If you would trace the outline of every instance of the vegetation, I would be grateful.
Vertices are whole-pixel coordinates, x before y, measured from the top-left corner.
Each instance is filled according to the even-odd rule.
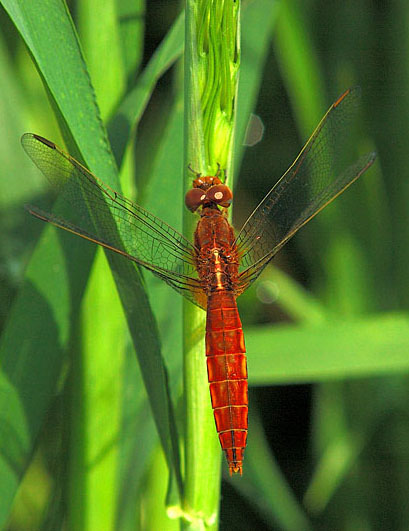
[[[228,144],[224,155],[235,181],[235,224],[238,228],[252,209],[288,167],[330,104],[349,86],[362,86],[362,111],[355,130],[351,130],[351,159],[376,148],[379,158],[371,170],[305,228],[284,249],[255,285],[239,299],[248,355],[250,393],[250,427],[243,477],[229,477],[224,461],[219,502],[219,449],[212,422],[195,427],[207,444],[193,469],[185,464],[183,382],[183,299],[155,278],[75,237],[44,225],[26,214],[25,203],[68,213],[71,207],[53,199],[43,178],[19,146],[19,137],[30,130],[63,145],[110,186],[122,191],[178,230],[182,230],[185,167],[183,95],[187,73],[183,73],[184,19],[179,2],[107,1],[71,1],[68,7],[60,0],[2,0],[0,46],[0,191],[0,526],[10,530],[53,529],[164,529],[216,527],[223,529],[402,529],[407,527],[409,490],[407,448],[409,444],[407,373],[409,366],[409,221],[407,125],[409,119],[408,28],[409,5],[402,0],[381,9],[376,3],[279,0],[243,0],[241,4],[241,53],[234,162]],[[256,112],[265,124],[265,135],[255,147],[243,147],[250,112]],[[202,349],[200,327],[188,337]],[[198,160],[201,168],[219,161]],[[237,2],[225,0],[224,5],[235,10]]]

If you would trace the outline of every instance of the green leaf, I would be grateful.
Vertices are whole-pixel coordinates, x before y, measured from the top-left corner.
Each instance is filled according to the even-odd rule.
[[[141,62],[143,58],[144,19],[145,11],[145,0],[136,0],[132,1],[126,0],[116,0],[120,29],[120,37],[122,49],[122,61],[128,81],[128,85],[133,85]]]
[[[305,326],[281,325],[246,329],[246,342],[249,353],[249,377],[252,385],[268,385],[282,383],[321,382],[348,378],[376,376],[404,373],[409,371],[409,359],[407,355],[409,344],[409,318],[405,315],[388,314],[336,322],[328,322],[319,326]]]
[[[126,340],[126,321],[107,261],[99,249],[92,269],[81,310],[81,329],[77,347],[73,353],[71,376],[72,409],[71,414],[69,476],[68,518],[70,527],[79,528],[86,526],[90,528],[114,527],[117,510],[117,484],[119,464],[119,444],[121,431],[122,381]],[[82,44],[102,115],[106,117],[116,105],[124,89],[125,81],[121,61],[118,20],[115,11],[115,3],[111,1],[106,2],[103,10],[99,10],[95,2],[88,1],[78,4],[78,18]],[[104,56],[104,68],[99,64]]]
[[[45,413],[54,394],[63,365],[70,332],[72,316],[77,314],[95,249],[62,234],[57,237],[48,227],[32,257],[24,284],[14,305],[0,348],[3,370],[13,394],[4,396],[4,401],[17,400],[25,412],[25,424],[23,442],[15,441],[20,453],[19,466],[11,468],[7,463],[7,447],[10,441],[0,441],[3,462],[1,483],[6,491],[1,499],[0,523],[6,518],[19,480],[26,466]],[[8,0],[3,4],[25,41],[37,65],[65,131],[76,143],[88,167],[110,185],[119,190],[115,164],[110,152],[90,81],[72,22],[64,5],[60,1],[45,0],[34,3],[24,3]],[[169,463],[178,461],[172,455],[172,444],[177,454],[175,438],[170,434],[168,393],[156,327],[149,309],[149,302],[140,286],[138,274],[132,265],[111,255],[109,259],[113,267],[130,328],[139,355],[145,382],[150,388],[151,402]],[[20,433],[23,429],[20,417],[15,416],[9,433]],[[35,373],[38,387],[31,389],[32,385],[26,385]],[[54,53],[57,45],[59,53]]]
[[[116,11],[116,0],[108,0],[104,1],[104,9],[100,9],[100,5],[97,0],[89,0],[78,3],[78,25],[81,42],[90,75],[97,97],[98,105],[104,120],[112,113],[123,95],[126,81],[122,61],[122,50],[120,40],[119,20]],[[102,56],[105,64],[101,69],[101,60]]]
[[[182,13],[175,22],[167,35],[154,53],[148,64],[140,76],[135,86],[127,95],[121,103],[115,114],[110,121],[108,125],[109,135],[112,147],[117,163],[120,166],[126,147],[128,141],[134,128],[145,108],[156,83],[161,76],[176,60],[181,54],[183,50],[184,22],[184,13]]]

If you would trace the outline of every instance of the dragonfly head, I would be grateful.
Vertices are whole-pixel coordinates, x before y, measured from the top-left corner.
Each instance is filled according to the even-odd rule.
[[[216,176],[198,176],[193,182],[193,186],[186,194],[185,199],[185,203],[188,209],[194,212],[200,207],[216,208],[219,206],[227,208],[231,203],[233,195],[229,187],[222,183],[220,179]]]

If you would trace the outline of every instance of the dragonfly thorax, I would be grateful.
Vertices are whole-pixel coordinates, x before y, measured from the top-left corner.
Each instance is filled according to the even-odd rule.
[[[203,208],[202,215],[195,232],[195,246],[197,250],[196,265],[199,277],[203,284],[204,291],[208,294],[216,290],[224,290],[233,291],[238,274],[238,258],[234,243],[235,237],[233,229],[224,215],[216,208]]]

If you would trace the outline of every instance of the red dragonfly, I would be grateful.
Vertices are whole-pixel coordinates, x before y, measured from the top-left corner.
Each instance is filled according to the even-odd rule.
[[[78,162],[52,142],[34,134],[23,134],[22,144],[26,152],[54,187],[81,212],[83,228],[32,206],[28,211],[36,217],[116,252],[143,266],[207,312],[206,337],[206,356],[212,406],[221,446],[225,452],[230,472],[242,474],[243,453],[246,445],[248,422],[247,366],[243,333],[236,300],[260,274],[264,268],[295,232],[340,194],[374,163],[375,153],[365,155],[347,169],[342,168],[340,149],[348,137],[348,127],[353,117],[359,97],[359,89],[348,89],[329,109],[292,165],[256,208],[236,236],[225,215],[233,197],[231,191],[218,176],[203,176],[196,174],[192,188],[186,194],[185,203],[190,210],[199,212],[200,216],[192,243],[167,224],[133,202],[117,193],[102,182]],[[112,216],[116,223],[106,223],[107,216]]]

